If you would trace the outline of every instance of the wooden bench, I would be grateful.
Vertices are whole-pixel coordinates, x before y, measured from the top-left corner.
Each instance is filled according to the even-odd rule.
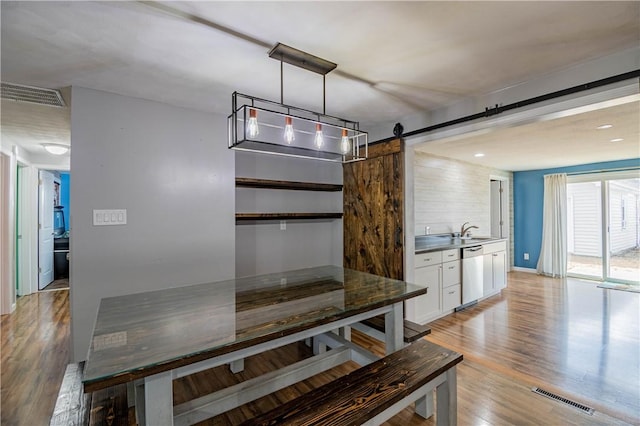
[[[351,327],[376,339],[384,342],[385,324],[385,319],[383,314],[352,325]],[[418,324],[405,319],[404,322],[404,335],[403,337],[405,344],[409,344],[426,336],[432,332],[429,326]]]
[[[384,422],[414,402],[416,403],[416,412],[423,417],[427,416],[427,401],[435,387],[437,400],[436,425],[455,425],[457,421],[456,365],[463,360],[462,355],[439,346],[425,340],[418,340],[402,349],[311,391],[268,412],[246,421],[243,425],[266,425],[289,424],[304,425],[327,424],[335,425],[372,424],[376,425]]]
[[[404,322],[404,342],[408,344],[420,339],[431,333],[430,327],[418,324],[405,319]],[[385,333],[385,320],[383,314],[369,319],[362,321],[363,324],[376,330],[382,333]]]
[[[68,365],[60,388],[55,408],[49,426],[77,426],[96,425],[129,426],[128,413],[127,389],[126,385],[118,385],[88,394],[84,393],[82,382],[82,377],[84,366],[84,362]]]

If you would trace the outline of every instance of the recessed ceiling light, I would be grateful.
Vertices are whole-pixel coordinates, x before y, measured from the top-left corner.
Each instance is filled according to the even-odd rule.
[[[483,157],[486,155],[483,153],[477,153],[473,156],[476,157]]]
[[[619,142],[625,140],[622,138],[615,138],[610,140],[612,142]]]
[[[52,154],[57,155],[62,155],[68,152],[69,151],[69,147],[65,145],[59,144],[49,143],[45,143],[47,144],[42,144],[42,145],[46,151]]]
[[[613,125],[611,124],[605,124],[598,126],[597,129],[600,130],[608,129],[613,127]]]

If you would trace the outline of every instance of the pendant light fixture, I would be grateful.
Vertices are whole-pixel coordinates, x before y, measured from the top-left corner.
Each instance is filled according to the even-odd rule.
[[[368,152],[368,134],[360,130],[357,122],[333,116],[326,115],[326,74],[336,68],[336,64],[279,43],[269,51],[269,56],[280,61],[281,75],[281,98],[280,103],[235,92],[232,96],[232,113],[228,119],[228,128],[229,148],[241,150],[345,163],[366,159]],[[321,113],[284,104],[284,95],[283,66],[285,62],[323,76],[323,109]]]

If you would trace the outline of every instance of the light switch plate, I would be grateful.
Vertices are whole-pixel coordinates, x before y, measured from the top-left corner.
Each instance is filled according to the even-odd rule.
[[[119,225],[126,225],[127,221],[127,213],[126,209],[109,209],[107,210],[93,210],[93,226]]]

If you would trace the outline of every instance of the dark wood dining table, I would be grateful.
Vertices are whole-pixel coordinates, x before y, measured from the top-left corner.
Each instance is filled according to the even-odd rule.
[[[118,384],[127,383],[139,424],[156,425],[191,424],[216,415],[305,379],[349,360],[366,363],[376,357],[344,338],[340,350],[323,351],[314,356],[282,369],[180,405],[173,406],[172,380],[228,363],[241,370],[243,360],[250,356],[295,342],[313,338],[379,315],[385,315],[386,330],[385,337],[386,352],[391,353],[403,347],[403,301],[426,293],[426,288],[403,282],[336,266],[317,267],[133,294],[101,299],[85,366],[83,382],[85,392],[91,392]]]

